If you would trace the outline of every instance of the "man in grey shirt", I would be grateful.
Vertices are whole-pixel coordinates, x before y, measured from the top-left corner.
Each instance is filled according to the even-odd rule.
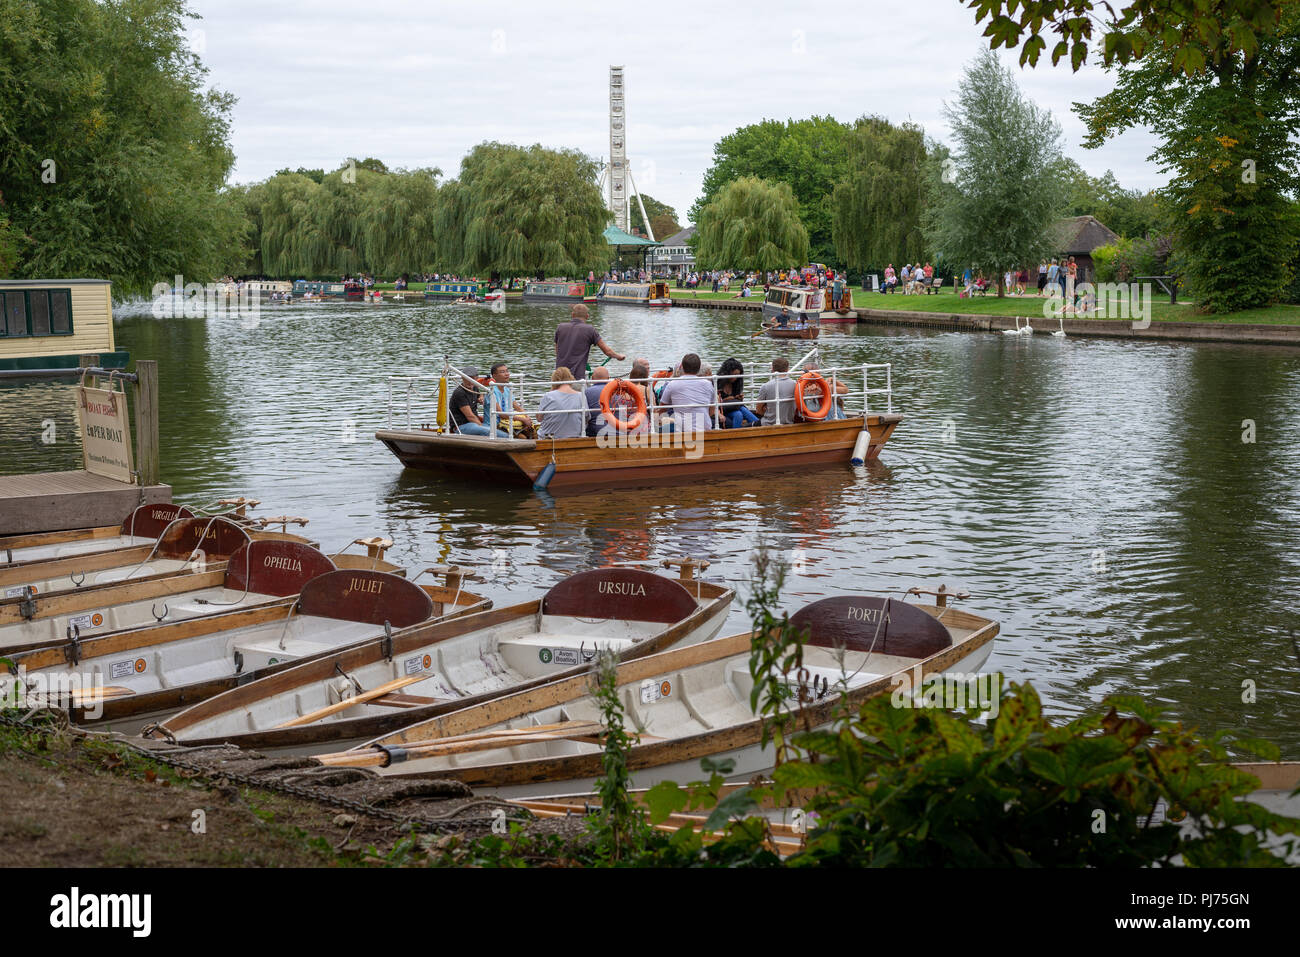
[[[716,400],[716,393],[712,380],[700,378],[701,360],[697,354],[691,353],[684,356],[681,363],[682,376],[668,380],[658,404],[666,411],[671,410],[673,427],[678,431],[695,432],[712,429]]]
[[[788,377],[789,363],[787,358],[779,357],[772,361],[772,371],[777,375],[761,386],[754,412],[759,415],[763,426],[792,424],[794,420],[795,402],[795,383]]]

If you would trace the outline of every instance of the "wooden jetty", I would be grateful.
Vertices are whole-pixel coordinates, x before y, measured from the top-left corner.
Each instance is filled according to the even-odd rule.
[[[0,535],[25,534],[117,525],[139,505],[171,502],[172,489],[159,481],[158,377],[156,361],[140,360],[134,373],[112,372],[114,378],[130,383],[134,410],[136,485],[80,470],[0,476]],[[0,373],[2,380],[74,378],[80,376],[108,376],[110,371],[98,367],[98,356],[82,356],[80,369],[9,370]]]

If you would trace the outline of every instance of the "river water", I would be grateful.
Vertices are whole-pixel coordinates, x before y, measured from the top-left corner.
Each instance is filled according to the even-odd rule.
[[[818,597],[943,583],[972,593],[962,606],[1000,621],[1002,630],[988,667],[1034,684],[1052,712],[1066,717],[1093,707],[1108,693],[1138,693],[1204,730],[1234,729],[1273,740],[1291,760],[1300,756],[1300,628],[1294,608],[1300,567],[1300,349],[873,329],[866,326],[823,330],[823,364],[893,363],[894,408],[906,416],[876,465],[753,475],[667,487],[555,496],[443,481],[404,469],[372,435],[387,423],[389,374],[435,373],[443,355],[480,367],[505,358],[516,376],[543,377],[551,368],[553,329],[568,307],[510,305],[504,314],[450,305],[302,304],[265,308],[259,317],[154,318],[146,306],[118,310],[117,347],[160,362],[162,473],[180,502],[201,504],[235,493],[263,499],[262,513],[309,517],[308,532],[330,551],[376,533],[396,540],[389,557],[415,571],[436,561],[473,564],[492,577],[478,589],[502,604],[532,598],[562,576],[600,564],[691,555],[711,560],[708,573],[740,587],[727,632],[746,628],[743,602],[755,547],[761,539],[795,565],[783,597],[791,611]],[[716,365],[732,354],[756,370],[778,353],[797,360],[805,343],[753,340],[753,314],[676,308],[666,313],[607,305],[593,310],[593,321],[616,350],[664,364],[694,350]],[[80,467],[68,386],[43,383],[0,388],[0,473]],[[432,383],[416,392],[416,418],[431,405]]]

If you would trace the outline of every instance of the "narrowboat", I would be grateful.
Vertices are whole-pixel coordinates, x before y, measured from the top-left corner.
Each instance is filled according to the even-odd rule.
[[[597,302],[663,307],[671,306],[668,282],[636,283],[613,283],[607,282],[602,284],[597,294]]]
[[[121,369],[126,367],[130,354],[115,348],[112,318],[111,285],[108,280],[88,279],[41,280],[0,280],[0,370],[63,368],[76,368],[82,355],[98,355],[100,368]]]
[[[528,302],[562,301],[579,302],[597,302],[596,284],[589,282],[569,282],[538,281],[526,283],[523,294],[523,301]]]
[[[325,282],[298,280],[293,283],[293,296],[300,298],[309,294],[314,298],[329,299],[343,299],[349,301],[361,301],[365,295],[364,287],[361,283],[353,281],[337,282]]]
[[[851,292],[845,282],[840,300],[834,302],[832,287],[824,289],[807,286],[775,285],[769,288],[762,306],[763,320],[774,320],[782,314],[783,308],[791,319],[807,321],[836,322],[856,322],[857,313],[852,309]]]
[[[463,281],[443,281],[426,283],[424,290],[424,296],[425,300],[434,299],[458,298],[468,295],[479,297],[486,291],[490,284],[473,280],[465,280]]]

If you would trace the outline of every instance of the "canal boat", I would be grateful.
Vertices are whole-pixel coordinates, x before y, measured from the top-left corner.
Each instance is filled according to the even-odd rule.
[[[522,298],[526,302],[549,302],[554,301],[595,303],[597,288],[595,282],[567,281],[530,281],[525,285]]]
[[[625,283],[603,282],[597,292],[596,301],[602,303],[634,305],[658,307],[669,307],[672,303],[667,282],[636,283]]]
[[[97,355],[99,368],[124,369],[130,354],[115,347],[112,313],[112,289],[109,280],[87,279],[42,279],[38,280],[0,280],[0,370],[78,368],[82,356]]]
[[[579,573],[556,584],[540,599],[451,622],[394,633],[390,645],[374,641],[304,664],[267,679],[245,685],[189,709],[162,724],[155,735],[186,745],[226,742],[264,752],[283,751],[301,753],[344,748],[422,720],[548,682],[584,675],[599,648],[611,648],[625,661],[713,638],[724,624],[734,593],[729,587],[699,580],[694,574],[709,563],[689,559],[671,562],[681,566],[681,578],[674,579],[637,568],[608,567]]]
[[[251,543],[248,575],[241,585],[249,592],[281,599],[218,614],[132,628],[10,656],[9,678],[0,680],[0,694],[10,690],[21,667],[24,692],[53,696],[78,723],[129,733],[176,710],[289,668],[293,663],[313,659],[371,639],[382,641],[406,629],[490,608],[492,603],[457,586],[416,584],[401,577],[378,571],[334,568],[324,556],[286,543]],[[232,558],[232,567],[242,568],[241,554]]]
[[[903,418],[892,411],[892,365],[870,364],[807,373],[796,381],[796,393],[811,405],[825,396],[837,385],[861,381],[863,388],[839,393],[840,404],[862,401],[861,411],[848,411],[845,418],[829,418],[829,409],[820,420],[751,428],[717,428],[696,432],[622,432],[565,439],[482,437],[440,431],[436,424],[413,426],[412,422],[448,422],[447,409],[427,415],[408,403],[405,428],[394,428],[390,398],[390,427],[374,434],[405,467],[460,480],[487,482],[493,486],[540,487],[555,491],[663,484],[766,469],[789,469],[838,463],[859,465],[875,460]],[[774,373],[745,373],[745,394],[756,397],[759,382]],[[405,389],[413,404],[422,377],[392,377],[389,383],[407,382]],[[527,383],[522,377],[512,383],[527,411]],[[887,411],[870,411],[867,399],[884,397]],[[884,372],[885,386],[869,389],[868,376]],[[656,410],[652,407],[644,412],[651,419]]]
[[[427,720],[348,750],[322,755],[316,759],[326,766],[369,767],[385,775],[418,775],[459,780],[481,793],[514,798],[590,791],[603,771],[601,710],[591,692],[591,675],[585,673]],[[919,691],[928,676],[958,669],[975,673],[989,657],[999,627],[995,621],[950,607],[921,606],[890,598],[846,596],[815,601],[791,617],[790,625],[808,633],[799,670],[771,676],[788,692],[794,721],[802,729],[825,729],[838,713],[905,685]],[[701,758],[733,762],[732,779],[744,780],[772,769],[775,745],[763,742],[763,721],[751,707],[751,633],[747,632],[618,664],[617,687],[629,731],[638,739],[627,754],[630,787],[697,779]]]
[[[365,298],[365,290],[362,283],[354,281],[328,282],[298,280],[293,283],[293,295],[297,298],[309,297],[313,299],[329,300],[360,301]]]
[[[846,283],[839,303],[833,302],[833,290],[829,287],[823,289],[809,286],[775,285],[769,287],[762,305],[762,315],[765,322],[773,321],[785,311],[790,319],[805,322],[857,322],[857,313],[852,307],[851,292]]]
[[[491,286],[487,281],[467,280],[458,280],[454,281],[442,281],[425,283],[424,296],[425,300],[442,299],[454,299],[469,295],[479,297]]]

